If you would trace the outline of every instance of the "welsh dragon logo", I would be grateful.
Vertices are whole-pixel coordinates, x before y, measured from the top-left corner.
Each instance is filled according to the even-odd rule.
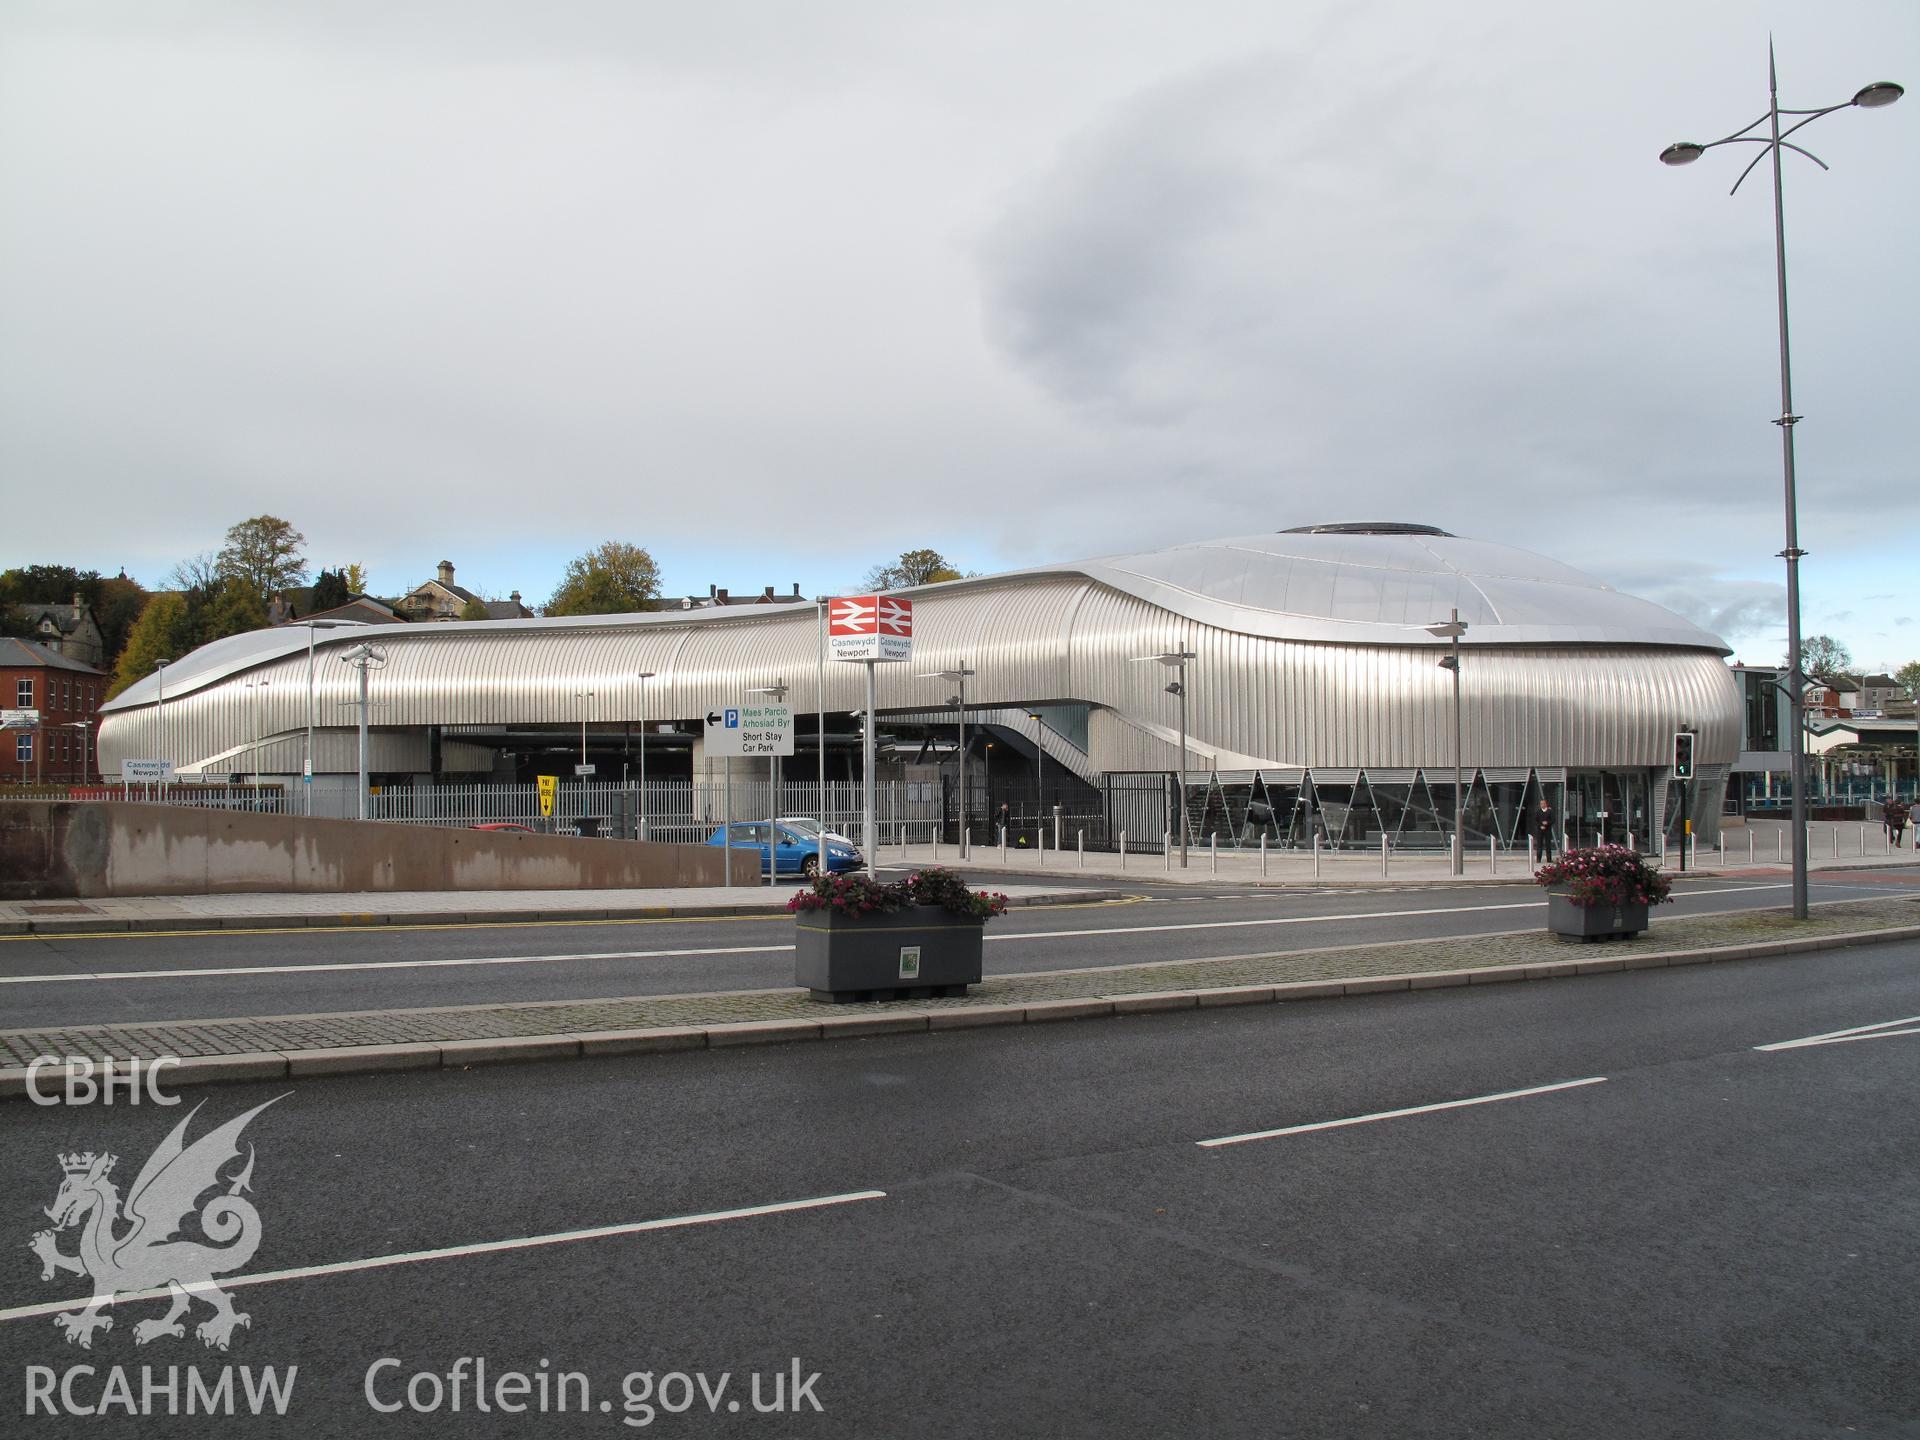
[[[255,1156],[249,1143],[245,1165],[225,1177],[219,1172],[239,1156],[239,1137],[249,1121],[285,1095],[276,1097],[186,1144],[184,1136],[200,1105],[186,1115],[147,1160],[129,1190],[123,1212],[119,1189],[109,1178],[119,1158],[113,1154],[77,1153],[58,1156],[64,1177],[52,1205],[44,1210],[54,1227],[37,1232],[28,1246],[41,1260],[43,1281],[62,1271],[91,1277],[94,1293],[83,1309],[53,1317],[69,1342],[91,1349],[94,1331],[112,1329],[113,1317],[105,1311],[119,1293],[169,1290],[172,1305],[163,1317],[146,1319],[133,1326],[136,1343],[145,1344],[163,1335],[185,1338],[181,1320],[195,1295],[212,1305],[215,1313],[197,1326],[195,1332],[206,1346],[227,1350],[235,1327],[250,1325],[250,1315],[237,1311],[212,1277],[240,1269],[252,1259],[261,1238],[261,1221],[255,1206],[240,1193],[249,1189]],[[80,1226],[78,1253],[62,1254],[56,1244],[58,1232]],[[195,1214],[205,1242],[181,1234]]]

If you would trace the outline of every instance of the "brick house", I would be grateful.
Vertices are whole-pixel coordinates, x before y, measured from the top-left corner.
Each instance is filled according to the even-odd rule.
[[[17,782],[55,781],[81,783],[98,779],[94,740],[110,677],[39,643],[0,637],[0,709],[38,711],[38,724],[30,728],[13,728],[0,732],[0,777]]]

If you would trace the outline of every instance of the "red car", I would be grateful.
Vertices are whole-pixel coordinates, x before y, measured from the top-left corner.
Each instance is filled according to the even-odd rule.
[[[530,833],[535,833],[530,826],[514,822],[484,822],[472,824],[469,828],[482,831],[504,831]]]

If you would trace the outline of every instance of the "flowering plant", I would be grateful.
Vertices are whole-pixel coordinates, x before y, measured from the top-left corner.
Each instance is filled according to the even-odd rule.
[[[905,882],[915,903],[937,905],[958,916],[986,920],[1005,913],[1008,905],[1007,897],[1003,893],[970,890],[962,879],[953,872],[937,866],[911,873]]]
[[[897,912],[914,905],[936,905],[954,915],[983,921],[1005,913],[1008,903],[1005,894],[969,890],[959,875],[938,866],[912,873],[903,881],[881,884],[861,872],[817,877],[791,897],[786,908],[792,913],[827,910],[854,916]]]
[[[1610,844],[1569,850],[1560,859],[1539,867],[1535,881],[1542,886],[1564,886],[1569,900],[1580,908],[1634,904],[1652,905],[1671,901],[1671,881],[1635,850]]]

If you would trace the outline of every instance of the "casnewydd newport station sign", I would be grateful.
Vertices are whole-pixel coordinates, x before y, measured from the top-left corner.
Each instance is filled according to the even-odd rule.
[[[705,717],[706,754],[717,757],[791,757],[795,752],[794,712],[791,706],[756,701],[709,711]]]

